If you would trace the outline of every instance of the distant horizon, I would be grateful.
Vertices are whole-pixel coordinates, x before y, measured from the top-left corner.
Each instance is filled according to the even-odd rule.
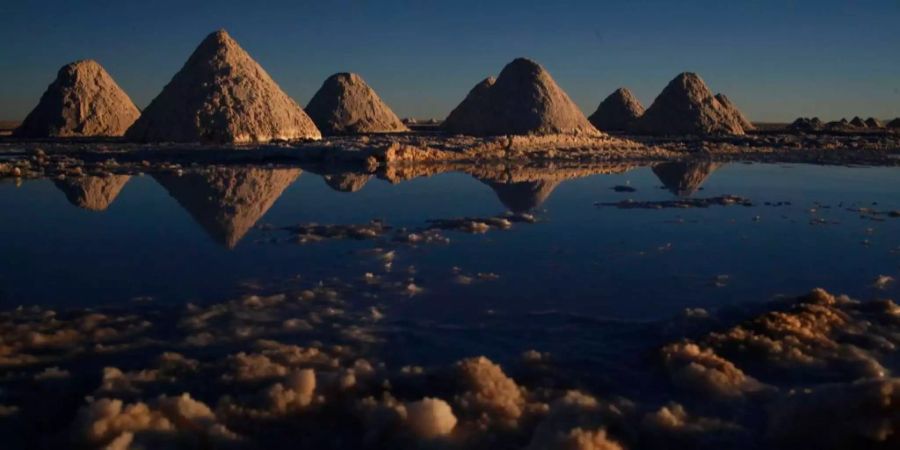
[[[628,87],[646,108],[672,78],[683,71],[698,72],[713,92],[726,94],[754,122],[789,122],[799,117],[820,117],[824,122],[857,116],[889,120],[900,116],[900,58],[890,57],[900,45],[900,1],[865,1],[849,5],[839,1],[763,1],[732,6],[703,1],[674,5],[656,1],[598,4],[573,1],[555,5],[501,1],[487,5],[463,2],[452,5],[390,0],[376,5],[357,0],[324,5],[313,2],[253,8],[236,1],[202,5],[162,2],[152,5],[104,2],[81,6],[58,1],[0,6],[0,106],[1,121],[20,121],[29,113],[63,65],[81,59],[97,59],[141,110],[160,92],[206,35],[224,27],[302,108],[330,75],[339,72],[358,72],[400,117],[444,119],[475,84],[517,57],[529,57],[544,66],[587,116],[616,88]]]

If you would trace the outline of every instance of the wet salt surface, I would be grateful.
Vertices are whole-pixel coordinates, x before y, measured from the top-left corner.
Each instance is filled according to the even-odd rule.
[[[0,265],[5,311],[0,318],[0,432],[13,447],[50,448],[69,441],[87,448],[169,448],[254,448],[361,448],[664,448],[855,447],[890,448],[898,443],[900,382],[895,378],[900,308],[875,299],[897,298],[900,261],[900,218],[866,212],[900,210],[898,169],[735,164],[696,170],[638,168],[622,174],[509,186],[481,182],[463,174],[445,174],[391,185],[374,177],[351,193],[335,191],[313,173],[223,171],[239,183],[211,177],[230,189],[219,198],[193,178],[157,183],[165,177],[133,176],[104,212],[75,208],[50,180],[0,185],[0,208],[14,213],[0,223],[2,254],[14,256]],[[668,202],[681,198],[744,197],[754,205],[629,210],[594,205],[621,201]],[[860,303],[823,293],[793,300],[817,286],[864,301]],[[535,222],[500,218],[530,207]],[[830,419],[828,435],[813,432]],[[635,187],[635,192],[615,192],[618,185]]]

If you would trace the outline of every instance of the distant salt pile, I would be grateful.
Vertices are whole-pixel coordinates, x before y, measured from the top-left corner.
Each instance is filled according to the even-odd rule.
[[[865,120],[865,125],[869,128],[875,129],[884,128],[884,124],[879,120],[872,117],[869,118]]]
[[[277,140],[320,139],[321,134],[313,122],[297,104],[285,94],[260,65],[249,56],[223,29],[209,35],[194,52],[182,68],[143,112],[140,118],[126,133],[127,138],[140,141],[247,143]]]
[[[715,95],[716,100],[724,107],[728,110],[731,115],[733,120],[739,123],[744,131],[749,131],[755,128],[752,124],[729,98],[723,94],[719,93]]]
[[[701,78],[697,74],[685,72],[673,79],[645,112],[643,116],[635,122],[634,131],[640,133],[664,135],[715,135],[720,134],[743,135],[744,130],[731,111],[717,100]]]
[[[644,107],[632,93],[626,88],[619,88],[602,101],[595,112],[588,119],[593,125],[600,130],[605,131],[627,131],[631,126],[644,112]]]
[[[860,117],[856,116],[849,122],[850,126],[858,128],[866,128],[867,126],[865,122]]]
[[[692,161],[682,162],[674,162],[660,163],[653,166],[652,171],[660,180],[667,189],[678,197],[687,197],[692,195],[698,191],[702,185],[708,178],[720,165],[711,161]]]
[[[804,118],[802,117],[797,119],[787,127],[791,130],[796,131],[807,132],[818,131],[824,128],[825,124],[818,117],[810,118]]]
[[[78,207],[93,211],[102,211],[107,209],[119,194],[121,190],[130,179],[129,175],[111,175],[109,176],[90,176],[75,178],[68,177],[60,180],[54,180],[54,184],[65,194],[69,202]]]
[[[59,137],[113,136],[122,136],[141,114],[131,100],[100,64],[92,60],[82,60],[63,66],[58,72],[57,77],[44,93],[38,104],[15,131],[14,136],[32,138]]]
[[[301,169],[276,169],[221,167],[212,167],[199,171],[186,173],[181,175],[171,174],[158,174],[152,175],[168,192],[207,232],[214,240],[228,248],[233,248],[271,207],[284,191],[301,173]]]
[[[474,87],[459,106],[451,112],[444,123],[444,128],[451,133],[475,135],[539,135],[562,134],[588,136],[601,136],[566,93],[559,87],[548,72],[536,62],[520,57],[504,67],[497,79],[487,78]]]
[[[390,108],[381,99],[377,94],[359,75],[352,73],[337,73],[328,78],[307,105],[306,112],[325,135],[334,135],[376,133],[405,132],[409,130]]]
[[[900,128],[900,118],[895,118],[886,124],[886,127],[896,129]]]

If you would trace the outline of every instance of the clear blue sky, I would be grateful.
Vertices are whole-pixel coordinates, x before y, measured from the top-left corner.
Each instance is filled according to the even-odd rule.
[[[478,80],[496,73],[511,59],[524,55],[541,62],[588,115],[605,96],[619,86],[629,86],[646,106],[679,71],[698,71],[714,91],[726,93],[754,120],[785,120],[817,114],[825,119],[853,116],[900,117],[900,0],[812,1],[540,1],[536,0],[452,1],[300,1],[284,2],[214,1],[58,1],[0,0],[0,119],[21,119],[34,105],[61,65],[74,60],[93,57],[103,65],[141,108],[159,92],[206,34],[224,26],[296,101],[304,106],[328,75],[340,71],[359,72],[401,116],[444,117]]]

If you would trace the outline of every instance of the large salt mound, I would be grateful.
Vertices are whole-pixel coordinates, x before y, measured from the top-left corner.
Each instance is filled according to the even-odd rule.
[[[274,169],[252,168],[215,167],[196,172],[189,172],[182,175],[168,174],[158,174],[152,175],[193,217],[217,242],[229,248],[234,248],[243,237],[271,207],[284,191],[301,173],[300,169]]]
[[[104,211],[110,206],[126,183],[131,179],[129,175],[111,175],[109,176],[89,176],[77,178],[67,178],[60,180],[54,180],[54,184],[65,194],[69,202],[81,208],[93,211]]]
[[[588,119],[593,125],[600,130],[605,131],[626,131],[644,112],[644,107],[632,93],[626,88],[619,88],[602,101],[595,112]]]
[[[723,94],[719,93],[714,96],[718,102],[729,111],[733,119],[741,125],[742,129],[746,132],[754,129],[755,128],[752,124],[729,98]]]
[[[444,122],[444,128],[451,133],[475,135],[539,135],[564,134],[590,136],[602,136],[600,132],[590,124],[578,107],[556,83],[548,72],[536,62],[523,58],[518,58],[505,67],[494,82],[490,77],[478,84],[457,108],[453,110]]]
[[[359,75],[352,73],[338,73],[328,78],[307,105],[306,112],[325,135],[333,135],[375,133],[404,132],[409,130],[390,108],[381,99],[377,94]]]
[[[138,117],[140,112],[128,96],[104,69],[101,65],[92,60],[83,60],[68,64],[60,69],[55,80],[43,94],[38,104],[15,131],[13,136],[33,138],[56,137],[110,136],[122,136]]]
[[[724,134],[743,135],[744,130],[728,108],[724,106],[715,98],[702,79],[694,73],[685,72],[673,79],[659,95],[641,118],[635,122],[634,131],[638,133],[665,135],[707,135]]]
[[[228,143],[268,142],[273,140],[320,139],[321,133],[299,105],[286,95],[258,63],[251,58],[223,29],[209,35],[194,52],[182,68],[143,112],[140,118],[126,133],[127,138],[139,141],[178,142],[195,142],[206,141]]]

